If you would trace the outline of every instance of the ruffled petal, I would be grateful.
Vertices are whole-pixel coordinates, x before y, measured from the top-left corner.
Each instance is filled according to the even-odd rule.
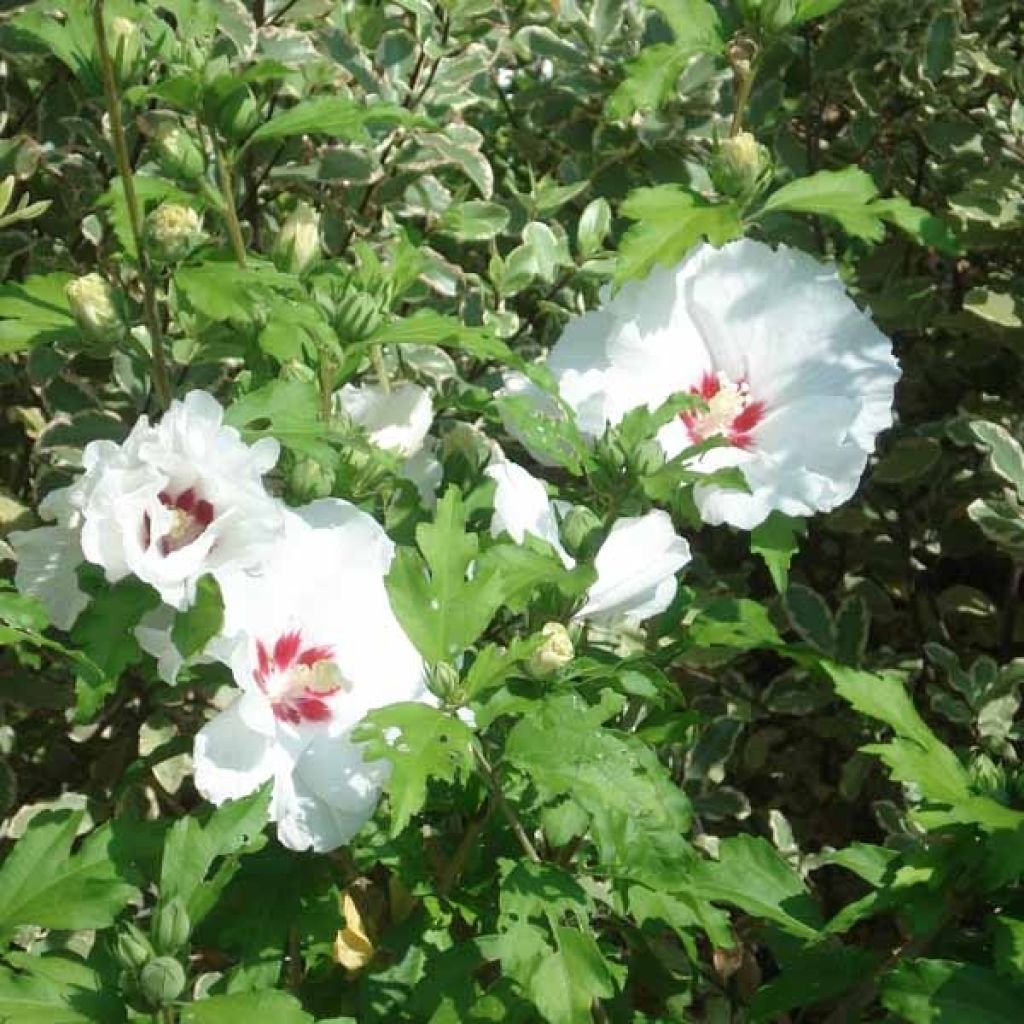
[[[204,798],[215,804],[249,795],[274,776],[279,767],[280,753],[270,737],[252,730],[241,715],[238,701],[204,725],[197,735],[194,743],[193,760],[196,788]]]
[[[407,382],[393,386],[389,391],[374,385],[346,385],[334,395],[337,406],[367,431],[375,444],[384,449],[405,456],[411,456],[420,449],[433,421],[433,406],[429,392],[415,384]]]

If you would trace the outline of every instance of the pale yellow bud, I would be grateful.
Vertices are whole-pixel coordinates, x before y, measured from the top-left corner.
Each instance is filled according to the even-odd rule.
[[[274,246],[274,260],[280,269],[293,273],[301,273],[310,267],[320,256],[320,217],[318,212],[306,203],[300,203],[293,213],[287,218],[281,228]]]
[[[204,239],[201,215],[189,207],[174,203],[163,203],[147,217],[145,228],[146,235],[155,256],[172,263],[184,258]]]
[[[564,625],[558,622],[547,622],[540,631],[544,641],[530,660],[530,667],[534,674],[540,676],[547,675],[563,667],[572,661],[575,653],[574,646],[568,631]]]
[[[751,194],[763,180],[771,165],[769,152],[750,132],[742,132],[721,142],[712,160],[710,171],[712,179],[717,189],[725,195],[736,197]]]
[[[65,292],[74,318],[84,333],[93,340],[109,341],[121,333],[122,324],[113,290],[100,274],[94,272],[72,280],[67,284]]]

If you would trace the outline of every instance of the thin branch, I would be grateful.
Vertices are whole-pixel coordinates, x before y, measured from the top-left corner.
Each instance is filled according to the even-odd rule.
[[[529,837],[514,810],[508,803],[503,793],[498,779],[482,750],[474,744],[473,750],[478,767],[488,787],[497,806],[506,819],[524,852],[530,860],[536,863],[540,863],[542,859]]]
[[[128,150],[114,68],[105,33],[104,0],[94,0],[93,21],[97,42],[105,98],[111,125],[112,142],[125,199],[142,282],[144,315],[151,341],[151,372],[154,389],[163,408],[168,408],[172,399],[163,346],[163,339],[156,299],[156,289],[144,242],[141,209],[135,187],[132,167]]]

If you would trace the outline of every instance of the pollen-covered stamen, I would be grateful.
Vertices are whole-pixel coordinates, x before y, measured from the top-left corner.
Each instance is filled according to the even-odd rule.
[[[680,416],[692,439],[696,443],[721,435],[732,445],[747,449],[752,443],[752,432],[764,417],[765,403],[752,400],[749,386],[745,380],[734,381],[723,372],[713,373],[705,373],[698,388],[691,388],[691,393],[703,399],[707,406],[707,410],[682,412]]]
[[[165,556],[190,544],[203,534],[215,517],[214,507],[209,501],[199,498],[194,488],[189,488],[174,497],[167,491],[162,491],[158,496],[161,504],[171,512],[171,524],[167,531],[156,540],[160,553]],[[142,527],[142,542],[144,547],[148,548],[152,541],[152,523],[151,518],[148,513],[144,515]]]
[[[325,646],[303,647],[301,634],[296,630],[279,636],[272,647],[257,640],[255,681],[270,699],[275,717],[291,724],[328,721],[331,716],[331,708],[326,699],[344,688],[345,680],[333,658],[333,650]]]

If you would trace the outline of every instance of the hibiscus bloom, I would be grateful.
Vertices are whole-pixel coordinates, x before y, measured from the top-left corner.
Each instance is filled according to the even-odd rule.
[[[292,849],[330,850],[348,841],[372,815],[389,769],[386,761],[363,762],[361,747],[351,739],[352,729],[369,710],[400,701],[429,700],[422,661],[393,615],[383,581],[393,555],[393,546],[376,521],[341,499],[325,499],[286,514],[285,535],[258,570],[226,574],[221,583],[225,609],[225,633],[236,640],[229,662],[240,693],[232,705],[205,725],[196,738],[194,753],[195,784],[201,793],[214,804],[241,797],[272,781],[271,819],[276,822],[280,841]]]
[[[703,520],[751,529],[775,510],[797,517],[830,510],[853,496],[879,432],[891,425],[893,394],[900,372],[888,340],[848,296],[836,271],[795,250],[744,239],[717,249],[701,244],[678,268],[658,268],[645,281],[628,283],[607,305],[570,322],[547,359],[563,398],[574,409],[582,433],[595,439],[639,405],[654,409],[675,393],[700,396],[707,408],[683,413],[661,431],[658,438],[668,458],[712,437],[722,444],[700,456],[691,467],[704,474],[732,466],[741,472],[750,492],[711,484],[696,486],[694,497]],[[521,380],[513,380],[512,392],[528,390]]]
[[[39,509],[44,518],[55,518],[58,525],[21,533],[11,538],[19,558],[16,581],[19,588],[42,599],[56,625],[68,629],[88,600],[77,587],[76,569],[83,559],[102,566],[110,583],[134,575],[155,588],[165,603],[182,610],[194,600],[196,583],[206,572],[214,574],[258,560],[260,548],[280,535],[284,525],[279,503],[265,491],[261,477],[276,463],[280,446],[269,437],[247,447],[235,429],[223,425],[223,408],[207,393],[193,390],[183,401],[175,401],[157,426],[140,417],[123,444],[102,440],[86,445],[82,460],[85,471],[71,486],[49,495]]]
[[[670,516],[664,511],[656,510],[639,517],[626,517],[616,520],[593,560],[597,578],[588,591],[584,605],[573,617],[575,621],[587,620],[598,624],[613,625],[623,622],[634,626],[664,611],[674,598],[677,589],[676,574],[692,559],[688,542],[676,534]],[[568,570],[576,563],[564,549],[559,538],[556,505],[548,499],[543,483],[520,466],[506,460],[493,463],[484,471],[496,484],[491,530],[493,537],[507,533],[516,543],[522,543],[527,534],[550,543]]]
[[[414,484],[425,507],[430,507],[436,503],[436,492],[442,478],[442,467],[435,454],[436,443],[427,436],[434,419],[432,398],[427,390],[411,382],[399,382],[386,390],[379,386],[366,384],[358,386],[347,384],[334,394],[335,407],[368,432],[370,440],[379,447],[402,457],[404,462],[399,475]]]

